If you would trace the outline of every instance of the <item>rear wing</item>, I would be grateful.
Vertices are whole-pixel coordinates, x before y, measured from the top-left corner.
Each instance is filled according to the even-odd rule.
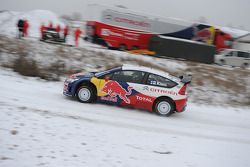
[[[183,75],[178,77],[180,78],[182,83],[187,84],[191,83],[192,77],[193,76],[189,74],[187,75]]]

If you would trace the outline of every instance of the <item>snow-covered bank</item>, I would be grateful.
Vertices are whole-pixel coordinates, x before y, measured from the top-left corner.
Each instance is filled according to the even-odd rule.
[[[250,165],[248,158],[250,147],[250,112],[249,108],[226,108],[202,106],[194,104],[189,104],[188,110],[184,113],[176,114],[169,118],[164,118],[148,112],[97,104],[83,104],[65,97],[62,94],[62,82],[48,82],[35,78],[24,77],[12,72],[0,69],[0,87],[1,91],[0,102],[0,143],[1,147],[0,152],[0,166],[10,167],[15,166],[115,166],[200,166],[206,167],[217,166],[219,167],[224,166],[230,167],[239,166],[243,167]]]
[[[19,40],[2,36],[0,36],[0,66],[14,68],[20,66],[22,63],[21,70],[23,70],[22,66],[27,67],[26,71],[34,73],[31,75],[52,80],[58,79],[66,74],[70,74],[81,71],[85,72],[98,71],[123,64],[137,64],[162,70],[174,75],[182,75],[186,73],[192,74],[193,78],[192,82],[189,86],[190,101],[197,103],[204,104],[230,106],[250,106],[250,70],[243,70],[238,68],[222,67],[214,65],[209,65],[185,61],[169,59],[163,59],[155,57],[131,54],[118,51],[108,50],[99,46],[82,41],[79,48],[50,44],[31,39]]]

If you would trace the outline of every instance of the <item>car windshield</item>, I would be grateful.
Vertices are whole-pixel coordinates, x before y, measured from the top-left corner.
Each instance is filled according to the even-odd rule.
[[[112,72],[119,70],[121,70],[121,67],[117,67],[115,68],[114,68],[104,71],[96,73],[95,74],[96,77],[99,77]]]

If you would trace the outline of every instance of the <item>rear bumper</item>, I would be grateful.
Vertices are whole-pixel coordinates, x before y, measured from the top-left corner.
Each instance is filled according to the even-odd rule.
[[[187,104],[187,98],[181,100],[177,100],[175,101],[176,105],[176,112],[184,112],[186,110]]]

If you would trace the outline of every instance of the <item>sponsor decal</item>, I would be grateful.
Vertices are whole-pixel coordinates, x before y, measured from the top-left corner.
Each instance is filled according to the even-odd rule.
[[[123,37],[123,34],[117,33],[112,31],[108,29],[103,29],[105,28],[101,29],[101,35],[106,36],[114,36]]]
[[[143,89],[143,90],[153,92],[165,94],[176,95],[178,95],[176,92],[162,89],[158,88],[151,88],[153,87],[149,88],[148,86],[144,86]]]
[[[139,101],[148,102],[152,103],[152,99],[148,97],[143,97],[136,95],[136,99]]]
[[[133,25],[137,26],[146,27],[150,27],[152,26],[148,23],[144,21],[133,20],[131,19],[119,17],[115,17],[114,20],[116,22],[124,23]]]
[[[100,99],[102,100],[114,102],[117,102],[117,97],[113,97],[107,96],[108,97],[102,96]]]
[[[104,86],[102,89],[102,93],[103,92],[107,93],[110,97],[114,98],[118,96],[121,100],[122,99],[125,103],[130,104],[130,100],[127,96],[131,95],[132,93],[132,87],[130,86],[128,86],[128,91],[125,90],[118,82],[114,81],[108,81]]]
[[[139,34],[127,33],[123,34],[112,31],[113,30],[103,28],[102,30],[101,28],[101,35],[106,36],[111,36],[122,37],[129,40],[138,40]]]
[[[209,43],[209,39],[210,41],[213,37],[213,27],[209,28],[206,28],[199,30],[195,27],[193,28],[194,38],[192,40],[205,42],[208,43]]]

